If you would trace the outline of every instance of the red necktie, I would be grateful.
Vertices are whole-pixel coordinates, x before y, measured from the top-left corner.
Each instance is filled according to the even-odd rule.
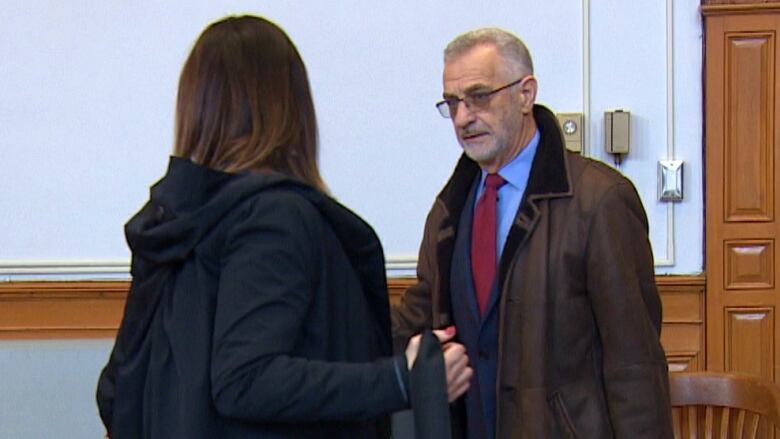
[[[485,183],[485,189],[477,204],[475,211],[472,232],[471,255],[472,272],[477,300],[481,316],[485,313],[490,295],[492,285],[494,281],[497,269],[496,256],[497,252],[496,239],[496,213],[497,191],[506,181],[497,174],[488,174]]]

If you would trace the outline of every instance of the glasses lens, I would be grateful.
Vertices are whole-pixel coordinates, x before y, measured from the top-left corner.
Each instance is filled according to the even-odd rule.
[[[465,96],[464,100],[469,108],[484,109],[488,107],[490,103],[491,98],[494,92],[490,92],[486,93],[475,93]]]
[[[441,101],[436,104],[436,108],[437,108],[441,116],[445,118],[450,118],[451,116],[450,107],[447,101]]]

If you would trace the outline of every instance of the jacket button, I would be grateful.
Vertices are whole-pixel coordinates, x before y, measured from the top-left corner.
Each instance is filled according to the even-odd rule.
[[[489,359],[489,355],[487,352],[483,351],[479,351],[478,353],[478,357],[483,360],[485,360]]]

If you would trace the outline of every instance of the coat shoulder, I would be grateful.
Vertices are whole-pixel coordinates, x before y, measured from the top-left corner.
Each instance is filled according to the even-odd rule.
[[[303,194],[293,189],[282,187],[275,187],[261,191],[247,198],[237,210],[235,218],[235,225],[241,227],[271,227],[275,229],[289,231],[292,238],[307,240],[323,233],[322,228],[325,222],[318,208]]]
[[[245,207],[249,210],[255,213],[281,217],[309,217],[317,214],[317,209],[304,195],[294,190],[282,187],[270,188],[252,195],[247,201]]]
[[[593,201],[601,199],[607,194],[614,191],[617,187],[621,187],[625,190],[636,193],[635,187],[632,181],[615,169],[600,161],[582,156],[576,153],[567,152],[567,159],[572,187],[572,191],[575,198],[580,198],[584,197]]]

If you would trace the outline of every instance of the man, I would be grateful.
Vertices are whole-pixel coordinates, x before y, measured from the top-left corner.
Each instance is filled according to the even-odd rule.
[[[451,118],[457,138],[465,153],[428,215],[419,256],[417,284],[409,288],[393,315],[394,335],[397,346],[425,327],[456,326],[459,340],[465,345],[475,373],[463,407],[455,406],[455,431],[470,439],[495,438],[672,438],[667,365],[660,342],[661,306],[655,283],[646,216],[635,189],[627,179],[605,165],[566,151],[556,118],[548,109],[535,104],[537,89],[531,58],[525,45],[511,33],[492,28],[472,31],[455,38],[444,51],[443,100],[436,105],[443,116]]]

